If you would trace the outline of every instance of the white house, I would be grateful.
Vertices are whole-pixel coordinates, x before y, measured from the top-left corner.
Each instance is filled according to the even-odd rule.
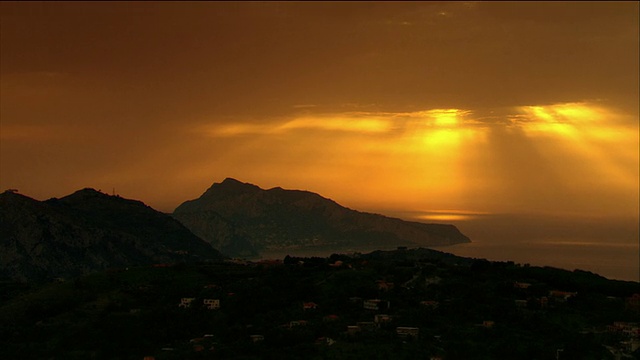
[[[204,299],[203,302],[206,308],[209,309],[219,309],[220,307],[220,300],[218,299]]]
[[[180,303],[178,306],[182,308],[188,308],[192,305],[190,304],[196,299],[194,298],[182,298]]]
[[[398,327],[396,328],[396,332],[399,336],[403,337],[407,337],[410,336],[414,337],[418,336],[419,332],[419,328],[413,327]]]

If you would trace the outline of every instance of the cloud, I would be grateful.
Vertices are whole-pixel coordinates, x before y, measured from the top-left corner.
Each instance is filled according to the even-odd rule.
[[[392,120],[375,115],[367,116],[351,113],[342,114],[309,116],[304,116],[296,117],[288,121],[264,124],[246,123],[223,124],[221,125],[214,124],[210,125],[199,126],[197,132],[203,129],[205,134],[215,137],[222,136],[220,137],[251,135],[274,135],[297,131],[324,131],[341,132],[364,133],[384,133],[389,132],[392,126]]]
[[[425,210],[443,208],[452,210],[445,213],[426,214],[440,218],[471,219],[478,212],[538,211],[595,212],[602,210],[624,214],[635,206],[628,199],[629,194],[637,194],[637,126],[631,127],[629,117],[600,103],[578,102],[482,110],[448,109],[429,109],[418,111],[392,112],[357,111],[327,114],[307,114],[265,123],[249,122],[220,125],[211,124],[198,128],[216,149],[216,163],[202,160],[207,170],[193,172],[203,175],[229,168],[244,179],[265,179],[266,185],[299,187],[299,184],[348,203],[369,206],[367,194],[375,194],[376,206],[400,207]]]
[[[296,131],[326,131],[344,133],[375,134],[386,134],[399,133],[419,127],[430,128],[444,128],[457,127],[479,123],[470,118],[471,111],[456,109],[433,109],[424,111],[406,112],[367,112],[363,111],[326,114],[317,114],[294,116],[288,120],[262,123],[240,122],[229,124],[209,124],[197,126],[195,131],[214,137],[222,137],[252,135],[270,135],[281,134]]]
[[[104,188],[116,187],[150,201],[181,200],[173,188],[202,189],[216,179],[232,176],[266,186],[305,187],[335,198],[401,208],[530,208],[540,210],[582,206],[589,211],[637,208],[638,128],[638,4],[633,2],[535,3],[507,2],[243,3],[232,2],[139,4],[105,3],[57,5],[19,2],[3,5],[2,22],[1,181],[23,190],[30,183],[41,192],[84,184],[93,178],[107,179]],[[636,115],[614,110],[613,104]],[[150,183],[162,183],[151,192]],[[583,99],[607,99],[600,103]]]

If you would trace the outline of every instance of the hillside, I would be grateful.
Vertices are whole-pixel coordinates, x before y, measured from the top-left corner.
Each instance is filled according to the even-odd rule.
[[[277,188],[265,190],[254,185],[227,178],[221,183],[215,183],[198,199],[187,201],[176,208],[173,215],[195,234],[208,241],[216,248],[230,256],[254,255],[264,250],[319,246],[349,247],[367,245],[404,246],[440,246],[471,241],[453,225],[419,223],[348,209],[331,200],[312,192]]]
[[[108,195],[92,189],[83,189],[63,198],[38,201],[23,195],[9,191],[0,194],[0,276],[16,279],[43,280],[58,277],[71,277],[101,269],[158,263],[213,259],[221,259],[222,255],[171,217],[156,211],[141,202]]]
[[[281,261],[194,263],[165,267],[145,266],[95,273],[69,281],[28,287],[0,281],[0,343],[3,356],[8,359],[235,359],[591,359],[638,358],[640,310],[638,283],[608,280],[592,273],[463,258],[429,249],[408,249],[349,255],[334,254],[327,258],[285,258]]]

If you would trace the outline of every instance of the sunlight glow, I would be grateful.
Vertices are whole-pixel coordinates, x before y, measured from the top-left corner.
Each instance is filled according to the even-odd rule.
[[[225,138],[225,156],[215,163],[208,161],[206,175],[227,163],[240,172],[237,177],[252,179],[269,179],[275,185],[282,185],[282,173],[286,173],[292,187],[301,184],[337,199],[366,205],[370,194],[376,194],[375,201],[399,208],[450,207],[491,211],[583,211],[599,212],[606,205],[609,211],[623,205],[627,210],[630,205],[624,202],[625,196],[638,196],[638,138],[636,121],[598,104],[583,102],[529,106],[500,110],[502,115],[482,117],[463,109],[435,109],[411,112],[352,112],[295,116],[261,123],[251,122],[203,127],[195,130],[214,138]],[[451,212],[423,212],[422,220],[449,221],[472,219],[474,214]],[[493,203],[492,208],[481,207],[488,202]],[[604,194],[595,199],[589,194]]]
[[[375,133],[381,133],[389,131],[391,124],[388,119],[384,119],[372,117],[367,118],[352,116],[348,115],[320,117],[310,117],[298,118],[288,122],[278,127],[276,131],[285,131],[299,129],[315,129],[337,131]]]
[[[589,166],[589,174],[596,178],[600,178],[609,183],[614,183],[628,188],[637,187],[638,179],[637,171],[638,161],[637,151],[638,145],[638,132],[627,123],[615,122],[622,116],[610,110],[588,103],[566,103],[546,106],[527,106],[521,108],[526,120],[519,123],[526,135],[534,139],[546,138],[548,141],[536,141],[539,151],[551,159],[558,154],[550,151],[551,148],[562,147],[567,154],[577,159],[571,168],[577,168]]]
[[[523,124],[524,131],[533,136],[538,135],[558,133],[560,135],[583,140],[596,140],[615,141],[621,137],[627,137],[616,128],[611,118],[620,117],[610,111],[585,103],[569,103],[546,106],[527,106],[520,108],[527,116],[529,121]]]
[[[454,221],[460,221],[469,220],[475,217],[470,215],[450,214],[431,214],[427,215],[422,215],[415,217],[420,220],[439,221],[445,222]]]
[[[416,219],[422,220],[450,222],[451,221],[462,221],[474,219],[484,215],[488,215],[491,213],[485,212],[481,212],[461,210],[431,210],[427,211],[424,211],[420,214],[413,217]]]
[[[318,130],[361,133],[383,133],[387,132],[391,129],[392,123],[390,120],[377,116],[364,117],[357,114],[339,114],[311,117],[301,117],[278,124],[272,124],[236,123],[223,125],[203,126],[195,131],[201,131],[213,137],[224,137],[245,135],[274,134],[280,134],[297,130]]]
[[[455,109],[438,109],[425,112],[430,116],[431,116],[435,125],[441,127],[450,127],[458,125],[459,121],[458,117],[464,114],[461,110]]]

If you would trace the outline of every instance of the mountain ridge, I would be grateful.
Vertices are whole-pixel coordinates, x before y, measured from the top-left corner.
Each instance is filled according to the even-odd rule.
[[[0,276],[24,280],[44,280],[56,277],[71,277],[106,268],[132,266],[156,263],[214,259],[223,259],[221,254],[170,216],[156,211],[142,202],[104,194],[91,188],[85,188],[67,196],[40,201],[12,191],[6,191],[0,195]]]
[[[257,256],[265,250],[327,246],[339,251],[351,246],[427,246],[446,245],[471,241],[453,225],[418,223],[349,209],[328,198],[306,190],[288,190],[278,187],[265,190],[255,185],[227,177],[222,183],[213,183],[199,198],[185,201],[171,214],[158,212],[143,202],[101,192],[91,188],[80,189],[64,197],[39,201],[11,190],[0,193],[0,277],[41,280],[54,277],[72,277],[89,272],[112,267],[121,267],[170,262],[198,261],[210,259],[222,259],[225,255],[237,257]]]
[[[347,246],[368,244],[373,245],[377,244],[417,246],[441,246],[471,241],[453,225],[412,222],[377,214],[362,212],[345,207],[330,199],[306,190],[286,190],[280,187],[276,187],[266,190],[252,184],[244,183],[232,178],[227,178],[222,182],[213,184],[199,198],[186,201],[177,207],[172,215],[198,236],[208,241],[219,250],[231,256],[245,256],[258,255],[261,251],[271,249],[325,245]],[[221,238],[220,228],[216,225],[222,222],[230,224],[237,230],[232,234],[226,230]]]

